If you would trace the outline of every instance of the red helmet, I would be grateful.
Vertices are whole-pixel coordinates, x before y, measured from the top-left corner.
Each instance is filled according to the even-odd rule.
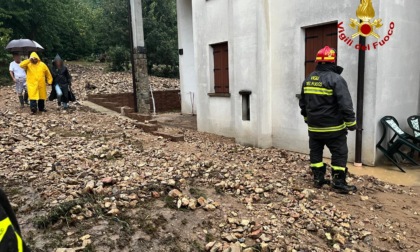
[[[335,63],[336,61],[336,51],[328,46],[325,46],[325,47],[318,51],[315,62],[326,62]]]

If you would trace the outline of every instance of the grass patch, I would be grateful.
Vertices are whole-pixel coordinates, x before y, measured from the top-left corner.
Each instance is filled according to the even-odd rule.
[[[60,219],[64,219],[68,220],[70,215],[71,215],[70,210],[74,207],[78,205],[83,205],[90,202],[95,202],[94,198],[88,195],[86,195],[86,196],[79,199],[74,200],[62,203],[55,207],[45,216],[41,216],[34,219],[34,226],[39,229],[45,229],[52,225],[53,225],[59,221]]]
[[[207,233],[205,237],[205,241],[208,243],[209,242],[215,241],[216,239],[216,238],[213,234],[209,233]]]
[[[190,242],[190,246],[191,246],[189,251],[192,252],[200,252],[205,251],[205,249],[203,245],[199,243],[200,242],[195,240]]]
[[[157,238],[160,230],[164,230],[166,229],[166,225],[168,222],[164,216],[160,214],[153,218],[147,217],[138,219],[139,223],[138,224],[139,228],[145,233],[149,235],[153,238]],[[146,214],[145,212],[140,214],[142,216],[147,216],[147,212]]]
[[[201,197],[206,198],[207,198],[207,196],[204,191],[197,188],[191,188],[189,189],[189,193],[190,193],[192,197],[197,198],[197,199]]]

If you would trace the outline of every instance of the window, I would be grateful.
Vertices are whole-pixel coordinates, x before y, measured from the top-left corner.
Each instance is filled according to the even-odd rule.
[[[214,74],[214,93],[229,93],[229,67],[228,46],[228,42],[223,43],[211,45],[213,50],[214,70],[213,68]]]
[[[242,120],[245,121],[250,121],[251,117],[250,112],[250,101],[251,91],[243,90],[238,93],[242,96]]]
[[[315,70],[316,65],[315,60],[317,52],[322,48],[327,45],[337,50],[337,23],[333,23],[331,24],[306,28],[305,33],[305,77]]]

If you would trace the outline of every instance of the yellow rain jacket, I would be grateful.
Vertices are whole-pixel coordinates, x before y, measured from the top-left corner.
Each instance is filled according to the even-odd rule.
[[[27,84],[29,100],[47,100],[47,93],[46,82],[51,86],[53,79],[48,67],[41,61],[36,52],[32,52],[30,56],[32,58],[37,58],[38,60],[37,64],[34,64],[28,59],[21,62],[20,67],[26,70],[27,74],[27,81],[26,79]]]

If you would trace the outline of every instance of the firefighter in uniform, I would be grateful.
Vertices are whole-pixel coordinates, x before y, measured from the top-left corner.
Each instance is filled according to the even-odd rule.
[[[5,193],[0,188],[0,252],[30,252],[29,248],[26,245],[22,239],[20,229],[17,220],[10,204]]]
[[[303,83],[301,93],[299,104],[306,123],[308,124],[311,169],[313,173],[315,187],[320,188],[326,184],[332,184],[331,186],[337,193],[345,193],[354,192],[358,189],[355,186],[347,184],[346,179],[348,170],[346,166],[348,157],[347,136],[347,130],[354,131],[356,127],[355,115],[351,98],[346,81],[339,75],[344,71],[342,67],[336,65],[336,51],[327,46],[318,52],[316,59],[317,65],[316,70],[309,75]],[[332,172],[332,181],[325,179],[327,165],[323,161],[323,152],[324,146],[327,146],[332,155],[332,160],[331,164]]]

